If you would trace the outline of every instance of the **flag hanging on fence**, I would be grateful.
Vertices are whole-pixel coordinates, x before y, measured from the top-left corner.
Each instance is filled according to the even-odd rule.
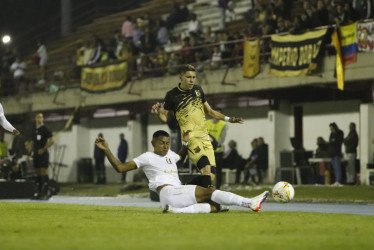
[[[254,40],[248,41],[244,41],[244,45],[243,66],[243,76],[246,77],[253,77],[255,76],[259,73],[260,69],[260,65],[259,61],[260,57],[260,39],[256,39]]]
[[[349,25],[339,27],[339,31],[341,44],[341,48],[343,61],[343,65],[348,65],[356,62],[357,60],[357,49],[358,51],[357,44],[357,24],[356,22]]]
[[[332,41],[334,45],[336,52],[336,71],[337,85],[338,89],[343,90],[344,90],[344,71],[342,55],[341,47],[337,31],[335,30],[332,35]]]
[[[277,76],[300,76],[305,75],[316,68],[319,59],[324,51],[325,40],[325,36],[327,32],[327,29],[322,29],[320,30],[312,31],[297,35],[272,35],[271,57],[270,62],[270,73]]]

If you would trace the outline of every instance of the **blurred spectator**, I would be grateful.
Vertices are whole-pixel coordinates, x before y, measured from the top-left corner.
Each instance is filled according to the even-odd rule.
[[[127,158],[128,152],[128,144],[123,133],[121,133],[120,136],[120,144],[119,144],[117,152],[117,156],[119,160],[121,163],[125,163]],[[121,177],[122,183],[126,183],[126,172],[122,172],[122,176]]]
[[[317,148],[315,153],[315,157],[318,158],[324,158],[328,157],[328,144],[324,139],[323,137],[318,137],[317,140]]]
[[[40,74],[40,79],[38,82],[38,84],[44,84],[45,82],[45,71],[48,60],[48,55],[46,47],[42,41],[43,40],[38,40],[37,44],[38,48],[36,53],[39,58]]]
[[[240,155],[238,153],[237,148],[236,150],[237,144],[234,140],[230,140],[228,144],[229,148],[229,150],[224,153],[223,158],[223,168],[236,169],[236,176],[235,183],[238,184],[240,183],[240,179],[241,173],[243,170],[243,161],[244,161]]]
[[[329,14],[324,2],[322,1],[324,0],[318,0],[317,3],[316,12],[315,14],[317,22],[317,26],[324,26],[329,24]]]
[[[121,35],[120,37],[120,32],[117,30],[116,29],[113,33],[113,35],[109,42],[108,46],[108,50],[112,58],[118,59],[118,55],[119,55],[123,47],[123,41]]]
[[[20,89],[23,89],[27,86],[20,86],[29,82],[25,76],[25,73],[26,65],[24,61],[23,60],[22,61],[20,56],[17,56],[15,61],[12,64],[10,68],[10,70],[13,74],[14,83],[13,86],[13,91],[10,91],[15,94],[16,92],[17,94]]]
[[[359,138],[356,129],[356,124],[352,122],[351,122],[349,126],[349,132],[347,136],[344,140],[345,150],[347,163],[346,168],[346,183],[351,185],[355,184],[356,170],[356,166],[357,150]]]
[[[254,184],[258,184],[258,180],[256,178],[258,172],[257,168],[256,163],[258,156],[257,143],[257,139],[253,139],[251,143],[252,149],[249,157],[246,161],[245,165],[244,166],[244,174],[245,172],[243,184],[248,184],[249,178],[251,178],[251,180]]]
[[[215,33],[213,33],[211,28],[212,27],[208,26],[204,28],[203,39],[204,42],[207,43],[212,43],[216,42],[216,37]]]
[[[220,13],[220,22],[219,29],[223,29],[225,28],[226,20],[226,10],[228,10],[232,13],[234,13],[234,11],[232,7],[233,6],[229,4],[230,2],[230,0],[218,0],[217,3],[218,8]]]
[[[199,37],[202,32],[202,26],[201,22],[197,19],[197,15],[193,13],[190,16],[190,20],[188,24],[188,31],[191,36],[194,36]]]
[[[168,68],[168,74],[173,75],[177,75],[178,73],[178,65],[180,65],[182,64],[182,60],[180,54],[181,53],[171,53],[169,58],[167,66]]]
[[[341,162],[342,152],[341,148],[344,138],[344,134],[342,130],[340,130],[335,122],[334,122],[329,125],[331,133],[330,132],[329,143],[328,151],[329,153],[329,157],[331,157],[331,162],[333,167],[335,178],[335,182],[331,185],[335,186],[339,186],[341,185],[342,175],[342,171]]]
[[[260,184],[263,182],[263,179],[267,172],[268,168],[268,145],[265,143],[263,138],[261,137],[259,137],[257,141],[257,151],[258,155],[256,163],[257,167],[258,175],[258,180]]]
[[[127,42],[131,42],[132,40],[134,27],[133,26],[132,20],[130,16],[127,16],[125,21],[122,25],[121,33],[123,37],[124,37]]]
[[[104,44],[101,38],[96,35],[93,35],[94,44],[92,48],[93,48],[92,55],[88,62],[88,65],[90,65],[94,64],[98,62],[100,62],[102,53],[102,51]]]
[[[0,131],[0,158],[3,159],[7,157],[8,155],[8,144],[5,140],[4,142],[4,132],[2,131]]]
[[[166,27],[168,30],[172,30],[174,28],[175,24],[182,22],[187,21],[189,14],[189,10],[188,10],[186,1],[185,0],[181,9],[176,1],[173,1],[173,5],[172,10],[171,10],[169,15],[166,18],[165,23]]]
[[[82,40],[78,40],[77,44],[76,55],[76,66],[80,66],[79,67],[84,65],[85,63],[85,59],[84,61],[85,57],[84,58],[85,50],[85,45],[84,45]]]
[[[93,54],[93,49],[92,42],[88,40],[85,42],[84,51],[84,57],[83,62],[84,60],[83,64],[85,65],[88,65],[91,58],[92,58]]]
[[[213,70],[221,67],[221,63],[222,57],[221,52],[219,46],[214,46],[213,48],[213,52],[211,58],[209,68]]]
[[[276,30],[274,31],[277,33],[283,33],[288,32],[288,29],[285,24],[285,20],[283,18],[279,17],[278,17]]]
[[[182,49],[180,50],[181,60],[183,64],[192,62],[193,55],[192,53],[190,41],[190,37],[185,37],[183,40],[182,45]]]
[[[144,38],[145,32],[139,27],[138,23],[136,23],[132,26],[134,27],[133,32],[132,42],[137,51],[141,50],[141,49],[144,44]],[[143,39],[143,43],[142,41],[141,39]],[[143,50],[142,52],[144,52]]]
[[[359,20],[368,19],[372,17],[373,17],[373,4],[372,0],[353,0],[352,3],[352,7],[354,8],[356,15],[356,16]]]
[[[157,33],[157,40],[159,45],[164,45],[168,43],[169,39],[169,35],[168,30],[164,21],[160,19],[159,26]]]

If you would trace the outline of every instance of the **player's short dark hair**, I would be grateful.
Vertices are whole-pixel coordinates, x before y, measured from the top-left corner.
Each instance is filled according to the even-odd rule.
[[[170,137],[170,136],[166,131],[162,130],[159,130],[154,133],[152,138],[153,140],[161,136]]]
[[[185,64],[187,65],[184,65],[180,67],[179,68],[179,73],[182,74],[183,74],[188,71],[194,71],[194,72],[196,71],[194,66],[189,64]]]

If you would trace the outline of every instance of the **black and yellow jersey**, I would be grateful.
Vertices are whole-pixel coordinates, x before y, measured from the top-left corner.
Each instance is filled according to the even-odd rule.
[[[204,92],[200,86],[196,85],[190,90],[182,90],[179,85],[166,93],[164,104],[164,109],[173,111],[180,127],[182,134],[184,130],[185,131],[190,130],[192,131],[190,135],[192,137],[201,137],[208,134],[208,130],[206,125],[204,108],[204,104],[206,101]]]

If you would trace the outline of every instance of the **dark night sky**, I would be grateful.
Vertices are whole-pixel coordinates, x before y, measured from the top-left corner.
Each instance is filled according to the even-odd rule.
[[[8,33],[13,36],[17,36],[22,34],[22,32],[29,30],[45,20],[49,20],[55,16],[60,14],[60,0],[0,0],[0,34]]]

